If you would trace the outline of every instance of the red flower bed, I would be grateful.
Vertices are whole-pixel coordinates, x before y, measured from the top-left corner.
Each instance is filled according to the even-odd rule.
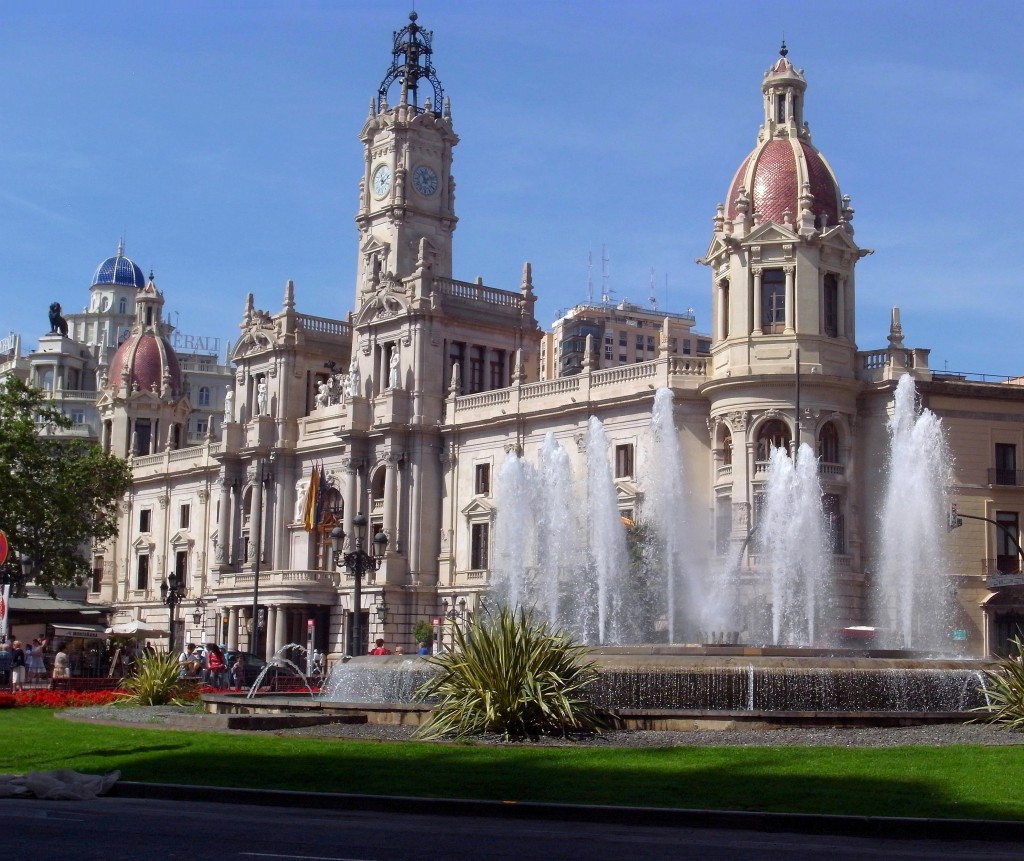
[[[127,695],[124,691],[110,690],[84,691],[57,691],[38,689],[14,692],[13,694],[0,695],[0,707],[4,707],[4,698],[9,697],[12,701],[11,705],[22,707],[39,707],[56,709],[108,705],[122,699]]]

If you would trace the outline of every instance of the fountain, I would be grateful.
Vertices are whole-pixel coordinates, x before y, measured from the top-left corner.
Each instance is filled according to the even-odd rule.
[[[591,693],[594,701],[637,727],[680,726],[699,721],[906,723],[963,720],[963,713],[983,703],[981,661],[935,658],[949,600],[941,541],[950,468],[938,419],[927,410],[917,413],[913,381],[905,376],[898,384],[889,433],[888,488],[881,524],[882,549],[874,611],[895,649],[839,649],[829,639],[839,625],[832,585],[831,557],[816,460],[810,446],[800,446],[793,460],[783,448],[772,451],[754,539],[763,610],[761,624],[736,623],[749,581],[738,577],[745,544],[710,578],[698,519],[691,513],[670,390],[657,391],[639,481],[646,494],[630,535],[644,539],[627,550],[602,423],[591,417],[581,444],[586,466],[575,476],[567,453],[549,433],[534,465],[518,454],[509,454],[499,471],[492,600],[510,606],[525,606],[576,638],[591,643],[599,675]],[[420,657],[358,657],[334,668],[320,698],[324,708],[363,703],[407,703],[432,670]],[[724,631],[743,626],[748,643],[694,641],[699,631]],[[419,719],[425,706],[408,707],[409,720]]]
[[[918,412],[914,383],[907,374],[897,384],[893,413],[888,424],[890,443],[887,486],[881,524],[881,556],[873,604],[875,615],[891,646],[938,651],[945,645],[944,636],[949,629],[953,602],[947,576],[950,567],[945,550],[946,514],[948,507],[946,488],[952,484],[952,468],[940,421],[929,409]]]

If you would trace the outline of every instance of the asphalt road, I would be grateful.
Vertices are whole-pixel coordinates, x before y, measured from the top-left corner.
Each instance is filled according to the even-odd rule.
[[[158,861],[426,861],[450,859],[544,859],[550,861],[635,861],[642,859],[681,859],[781,861],[867,859],[926,859],[996,861],[1024,858],[1024,845],[1000,842],[881,839],[873,838],[574,822],[516,820],[504,818],[411,814],[400,812],[344,812],[230,804],[108,797],[90,801],[53,802],[30,799],[0,799],[2,857],[16,861]]]

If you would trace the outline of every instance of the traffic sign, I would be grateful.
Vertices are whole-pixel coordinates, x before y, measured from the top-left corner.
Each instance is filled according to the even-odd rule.
[[[9,546],[6,534],[3,530],[0,530],[0,565],[2,565],[6,560],[8,553]]]

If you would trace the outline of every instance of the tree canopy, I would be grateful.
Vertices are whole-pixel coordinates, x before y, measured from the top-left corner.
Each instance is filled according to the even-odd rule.
[[[90,547],[115,535],[117,526],[117,502],[131,485],[131,472],[125,460],[103,453],[94,442],[60,435],[59,430],[71,427],[71,421],[49,403],[43,393],[10,376],[0,386],[0,528],[6,532],[10,547],[10,562],[26,555],[34,561],[34,583],[52,593],[56,587],[78,585],[90,571]]]

